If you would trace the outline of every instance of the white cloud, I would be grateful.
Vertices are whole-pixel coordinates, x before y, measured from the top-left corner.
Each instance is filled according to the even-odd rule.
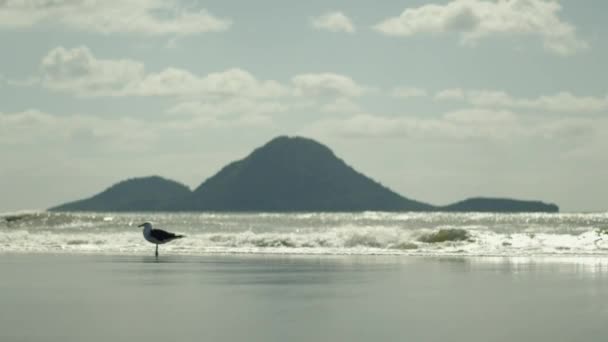
[[[157,73],[146,73],[140,77],[134,82],[124,83],[123,95],[127,96],[131,95],[148,96],[184,96],[196,92],[201,92],[201,78],[188,71],[173,67],[169,67]]]
[[[479,139],[490,140],[504,140],[515,135],[514,131],[521,128],[507,113],[494,113],[489,111],[484,113],[477,112],[469,113],[465,111],[446,113],[440,118],[422,118],[411,116],[391,117],[367,114],[358,114],[346,119],[330,119],[319,121],[308,128],[308,133],[315,135],[322,134],[358,138],[392,138],[440,141]]]
[[[103,151],[120,153],[131,152],[152,151],[156,148],[154,144],[169,140],[174,140],[192,132],[199,133],[201,129],[208,128],[233,127],[268,126],[273,124],[271,118],[255,113],[251,115],[237,115],[230,117],[196,116],[176,117],[171,120],[158,121],[139,119],[125,116],[116,118],[111,118],[80,114],[72,115],[54,115],[34,109],[25,111],[12,113],[0,113],[0,145],[7,146],[29,146],[38,147],[44,144],[47,150],[56,147],[62,150],[71,149],[94,148],[98,151]]]
[[[40,85],[53,91],[68,93],[80,97],[97,97],[158,96],[175,98],[177,102],[167,112],[171,114],[203,115],[209,118],[225,116],[243,116],[249,118],[283,112],[306,104],[321,111],[330,112],[358,112],[358,106],[347,98],[363,95],[366,89],[347,76],[332,73],[302,74],[294,76],[291,84],[285,85],[273,80],[259,80],[247,71],[237,68],[201,75],[197,75],[189,71],[173,67],[169,67],[157,72],[148,72],[142,62],[128,59],[103,59],[95,57],[89,48],[83,46],[70,49],[58,47],[50,51],[42,60],[40,66],[40,77],[33,82],[26,82],[29,86]]]
[[[402,98],[403,98],[426,97],[428,94],[426,90],[421,88],[411,87],[397,87],[392,90],[391,94],[393,97]]]
[[[29,142],[34,137],[39,137],[39,131],[35,131],[36,134],[24,134],[27,132],[35,132],[31,130],[32,126],[37,126],[42,129],[49,129],[52,122],[54,121],[53,118],[37,110],[29,110],[18,113],[4,113],[0,112],[0,144],[17,144]]]
[[[605,119],[599,120],[594,120],[582,118],[566,118],[548,122],[543,125],[543,129],[538,132],[544,139],[551,140],[561,140],[569,142],[591,139],[595,136],[602,136],[601,132],[608,128]]]
[[[515,113],[503,110],[496,110],[478,109],[472,108],[474,109],[468,109],[452,111],[444,114],[443,119],[450,122],[464,124],[512,124],[517,123],[519,119]]]
[[[280,97],[288,94],[289,90],[278,82],[273,80],[263,81],[256,79],[253,75],[246,71],[238,68],[234,68],[219,72],[210,73],[204,76],[197,76],[185,70],[174,68],[168,68],[160,72],[149,74],[139,82],[128,87],[125,91],[127,95],[140,95],[144,96],[151,95],[185,96],[194,97],[208,96],[217,97],[236,97],[267,98]]]
[[[517,98],[503,91],[485,90],[471,90],[467,91],[460,89],[450,89],[441,91],[436,94],[435,98],[439,100],[450,100],[465,101],[470,104],[479,107],[502,108],[513,108],[537,110],[556,112],[586,113],[599,112],[608,110],[608,97],[578,96],[568,92],[561,92],[551,95],[543,95],[536,98]]]
[[[574,146],[583,143],[590,143],[600,136],[603,129],[608,129],[608,121],[604,120],[600,122],[588,119],[559,118],[552,120],[541,120],[503,110],[469,109],[448,112],[440,116],[431,118],[425,118],[414,116],[387,116],[367,114],[359,114],[343,119],[329,118],[314,123],[306,129],[305,133],[315,136],[341,136],[350,138],[397,139],[407,139],[431,142],[475,141],[497,142],[510,145],[514,142],[533,140],[540,141],[565,142]]]
[[[545,48],[554,53],[562,55],[568,55],[587,48],[588,44],[577,36],[576,27],[560,18],[558,13],[563,9],[557,1],[533,0],[490,1],[482,0],[454,0],[444,5],[429,4],[414,8],[407,8],[397,17],[389,18],[375,25],[374,29],[383,34],[394,36],[410,36],[423,33],[437,34],[448,33],[455,33],[460,34],[462,43],[472,45],[484,38],[501,35],[535,36],[541,39]]]
[[[360,85],[348,76],[332,73],[315,73],[299,74],[293,77],[291,84],[283,84],[274,80],[260,80],[247,71],[239,68],[233,68],[204,75],[197,75],[187,70],[173,67],[169,67],[157,72],[148,72],[143,63],[129,59],[99,59],[85,46],[69,49],[58,47],[48,52],[41,62],[40,67],[41,76],[33,81],[21,82],[25,85],[41,85],[50,90],[69,93],[81,97],[165,96],[179,98],[181,102],[200,102],[203,98],[206,107],[215,101],[235,99],[256,99],[260,101],[283,98],[298,98],[298,102],[304,98],[314,102],[318,100],[329,101],[341,101],[343,107],[345,98],[360,96],[371,89]],[[246,102],[231,101],[229,106]],[[260,103],[261,107],[267,108],[268,103]]]
[[[182,6],[178,0],[8,0],[0,1],[0,29],[13,29],[26,28],[41,25],[59,25],[73,30],[84,31],[106,34],[119,33],[128,33],[148,35],[164,35],[168,34],[183,35],[223,31],[227,30],[231,25],[231,20],[215,17],[204,9],[189,8]]]
[[[130,60],[102,60],[96,59],[87,47],[80,47],[69,49],[59,47],[50,51],[42,60],[40,67],[42,74],[42,82],[47,88],[58,91],[73,92],[80,96],[120,96],[129,85],[140,81],[144,76],[145,72],[143,63]]]
[[[9,145],[38,145],[43,144],[48,148],[54,145],[87,144],[91,143],[120,151],[130,151],[144,149],[155,138],[151,125],[126,117],[109,120],[93,116],[79,115],[71,115],[57,116],[33,109],[15,113],[0,113],[0,143]]]
[[[301,74],[292,78],[292,82],[295,88],[295,94],[299,96],[330,97],[356,97],[362,95],[365,91],[364,87],[363,87],[358,84],[351,78],[347,76],[331,73],[310,73],[308,74]]]
[[[147,73],[143,63],[134,60],[124,59],[117,60],[96,58],[87,47],[80,47],[69,49],[59,47],[50,51],[41,61],[42,85],[52,90],[73,93],[79,96],[88,97],[111,96],[167,96],[197,98],[204,97],[235,97],[264,98],[281,97],[289,94],[290,90],[273,80],[265,81],[259,80],[245,70],[235,68],[200,76],[185,70],[171,67],[156,73]]]
[[[311,19],[312,26],[316,29],[322,30],[326,30],[332,32],[338,32],[355,33],[356,29],[350,18],[341,12],[337,11],[333,12],[329,12],[319,16]]]

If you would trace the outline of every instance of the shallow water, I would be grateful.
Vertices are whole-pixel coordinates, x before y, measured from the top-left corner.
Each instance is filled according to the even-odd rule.
[[[608,260],[602,257],[434,258],[403,256],[305,256],[253,255],[162,256],[157,260],[151,256],[107,255],[86,255],[5,253],[0,256],[0,341],[147,341],[472,341],[605,341],[608,310]]]
[[[153,248],[142,239],[141,229],[136,226],[145,221],[152,221],[158,227],[185,234],[187,238],[161,247],[161,253],[176,255],[205,255],[210,253],[313,254],[356,255],[374,254],[440,256],[548,256],[555,255],[578,256],[585,255],[608,256],[608,213],[576,214],[400,213],[367,212],[361,213],[249,214],[191,213],[53,213],[41,212],[17,215],[8,213],[0,214],[0,252],[21,253],[78,253],[138,255],[150,253]],[[438,242],[436,237],[447,238]]]

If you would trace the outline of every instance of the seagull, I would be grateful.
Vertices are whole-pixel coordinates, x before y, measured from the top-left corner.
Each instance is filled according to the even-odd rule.
[[[184,235],[179,235],[159,229],[153,229],[152,224],[153,223],[147,222],[139,225],[138,227],[144,227],[143,232],[144,237],[147,241],[151,243],[156,244],[155,256],[158,257],[158,245],[166,243],[176,239],[184,238]]]

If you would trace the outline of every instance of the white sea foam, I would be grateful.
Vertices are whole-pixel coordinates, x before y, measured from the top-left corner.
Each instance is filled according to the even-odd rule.
[[[143,240],[138,223],[151,220],[161,227],[187,235],[187,238],[162,246],[161,252],[177,254],[239,253],[316,254],[358,254],[500,256],[574,256],[591,255],[608,257],[608,234],[602,232],[608,225],[608,214],[537,214],[503,215],[499,214],[395,213],[326,214],[322,213],[300,214],[200,214],[196,213],[166,214],[131,213],[127,214],[102,214],[84,213],[72,214],[39,212],[41,213],[0,214],[0,252],[73,253],[96,253],[131,254],[150,253],[153,247]],[[425,237],[438,232],[446,233],[447,241],[431,243]]]

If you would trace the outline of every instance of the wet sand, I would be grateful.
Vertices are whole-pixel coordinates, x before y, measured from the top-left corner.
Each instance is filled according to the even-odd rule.
[[[608,260],[589,258],[516,259],[500,258],[430,258],[361,256],[277,256],[215,255],[194,257],[163,255],[158,260],[149,256],[65,255],[0,254],[0,341],[291,341],[552,341],[605,341],[608,316]]]

